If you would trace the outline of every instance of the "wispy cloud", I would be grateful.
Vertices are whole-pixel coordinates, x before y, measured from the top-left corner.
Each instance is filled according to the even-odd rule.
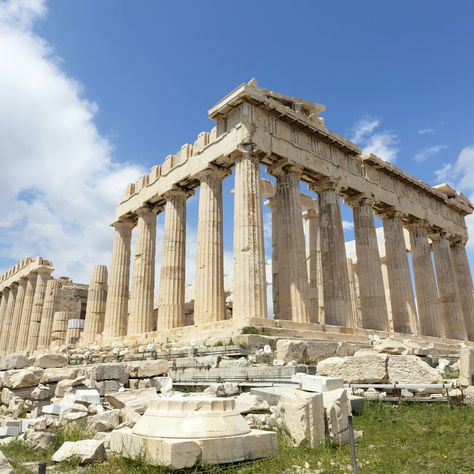
[[[446,145],[437,145],[433,146],[424,148],[417,152],[414,158],[415,161],[419,162],[423,162],[427,160],[429,158],[439,153],[449,147]]]
[[[431,128],[421,128],[423,129],[418,129],[417,132],[418,135],[427,135],[435,133],[435,129]]]
[[[391,162],[395,162],[398,151],[398,147],[396,146],[399,142],[398,136],[393,132],[386,130],[377,131],[381,124],[381,120],[375,116],[374,118],[362,119],[356,122],[353,127],[351,140],[361,146],[364,154],[372,153],[386,161]]]

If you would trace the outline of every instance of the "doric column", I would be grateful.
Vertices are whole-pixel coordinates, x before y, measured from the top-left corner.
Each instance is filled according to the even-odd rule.
[[[307,269],[309,285],[310,313],[310,322],[316,323],[320,323],[319,312],[319,298],[318,271],[319,235],[319,213],[314,209],[308,209],[303,215],[306,226],[306,243],[307,248],[306,252],[307,264]]]
[[[248,153],[241,153],[235,161],[234,214],[234,255],[233,278],[233,319],[254,318],[267,318],[265,259],[263,235],[263,221],[260,184],[259,159]]]
[[[385,295],[386,300],[388,317],[389,325],[389,331],[393,333],[393,322],[391,304],[390,288],[389,287],[388,271],[386,261],[386,256],[381,259],[381,265]]]
[[[128,322],[127,334],[140,334],[153,331],[155,327],[154,314],[154,298],[156,239],[156,224],[157,208],[153,208],[149,206],[144,206],[136,211],[138,217],[137,224],[136,237],[130,299],[130,312]]]
[[[212,166],[197,176],[200,181],[196,266],[195,292],[194,303],[194,324],[225,320],[224,265],[222,198],[222,181],[224,177],[230,174],[229,170]]]
[[[345,200],[353,209],[355,241],[356,246],[357,262],[357,273],[359,284],[361,315],[361,320],[362,328],[386,331],[388,330],[388,317],[380,258],[374,219],[372,209],[373,201],[362,194]]]
[[[394,210],[390,210],[380,215],[383,221],[386,256],[386,260],[391,299],[392,317],[394,332],[413,334],[416,332],[416,308],[406,247],[403,229],[402,214]]]
[[[17,283],[11,283],[10,290],[6,306],[4,317],[0,334],[0,354],[7,354],[8,342],[9,334],[13,315],[18,285]]]
[[[52,278],[47,282],[46,286],[44,302],[42,313],[37,346],[38,349],[47,349],[50,345],[54,313],[58,310],[59,305],[61,284],[59,280]]]
[[[16,353],[16,346],[18,338],[19,331],[18,330],[20,326],[26,290],[27,282],[27,278],[21,278],[18,283],[18,287],[13,314],[12,321],[9,332],[6,352],[9,354]]]
[[[69,311],[60,311],[54,313],[53,320],[51,340],[51,347],[60,346],[64,344],[66,340],[67,329],[70,316]]]
[[[157,326],[159,331],[184,326],[185,322],[185,253],[186,231],[186,199],[189,194],[182,189],[176,187],[163,195],[166,201],[165,208],[165,219],[163,235],[163,247],[161,261],[160,283]]]
[[[320,236],[321,260],[323,280],[324,309],[325,315],[325,324],[349,327],[353,319],[350,289],[341,212],[337,190],[337,182],[328,178],[310,185],[310,188],[319,194]]]
[[[459,293],[458,285],[451,254],[450,244],[446,236],[443,232],[430,234],[432,242],[436,273],[444,323],[445,337],[464,340],[467,336]]]
[[[275,195],[266,201],[264,204],[271,208],[271,228],[272,250],[272,299],[274,319],[280,319],[279,307],[279,303],[278,268],[278,228],[279,230],[277,199]]]
[[[347,265],[349,281],[349,285],[351,297],[352,317],[351,323],[351,327],[358,328],[362,327],[361,322],[360,294],[356,266],[354,262],[351,258],[347,258]]]
[[[16,352],[20,352],[25,350],[27,345],[30,322],[32,311],[38,273],[37,272],[33,272],[28,275],[27,279],[27,283],[24,302],[22,311],[21,320],[19,327],[19,332],[16,347]]]
[[[464,242],[459,239],[455,239],[451,245],[451,254],[458,285],[459,295],[463,312],[468,339],[474,342],[474,305],[473,286],[471,272]]]
[[[300,180],[303,168],[292,165],[277,163],[267,171],[276,177],[276,194],[279,226],[278,233],[278,247],[279,253],[278,258],[279,280],[279,319],[303,322],[310,322],[310,311],[309,288],[305,249],[305,241],[302,214]]]
[[[106,265],[94,265],[92,269],[88,293],[85,322],[82,334],[82,342],[86,344],[94,342],[97,337],[102,334],[104,326],[104,320],[107,297],[107,280],[108,278]]]
[[[6,287],[2,290],[1,296],[2,296],[0,304],[0,331],[2,327],[4,320],[6,309],[10,292],[10,288]]]
[[[121,220],[112,224],[115,230],[112,253],[111,264],[111,271],[104,322],[104,327],[103,338],[111,338],[126,335],[127,325],[130,269],[131,241],[132,228],[134,224],[127,220]]]
[[[28,334],[28,338],[26,348],[27,351],[33,351],[37,349],[40,325],[46,290],[46,285],[51,276],[52,269],[44,267],[38,269],[38,275],[35,292]]]
[[[444,337],[444,331],[441,307],[438,292],[432,258],[425,225],[422,221],[416,221],[407,226],[410,234],[410,238],[412,257],[412,262],[416,292],[416,301],[418,309],[419,322],[420,326],[420,334],[425,335],[439,337]]]

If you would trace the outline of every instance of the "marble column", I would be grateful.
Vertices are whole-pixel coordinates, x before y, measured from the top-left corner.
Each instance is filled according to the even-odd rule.
[[[393,324],[394,332],[413,334],[416,332],[416,318],[417,320],[415,301],[404,235],[403,229],[402,214],[393,210],[389,210],[382,214],[386,254],[386,261],[390,291]]]
[[[93,265],[88,292],[84,329],[82,333],[82,342],[86,344],[94,342],[96,338],[102,334],[104,326],[104,320],[107,297],[107,283],[108,277],[106,265]]]
[[[272,299],[274,319],[280,319],[279,306],[279,290],[278,279],[279,275],[278,270],[278,228],[279,230],[277,199],[275,195],[269,199],[265,203],[271,210],[271,227],[272,249]]]
[[[6,287],[2,290],[1,296],[2,296],[0,304],[0,330],[2,328],[6,310],[7,305],[10,292],[10,288]]]
[[[70,318],[70,311],[59,311],[54,313],[53,320],[51,339],[51,347],[60,346],[65,344],[69,318]]]
[[[362,327],[361,320],[360,299],[360,295],[357,275],[356,266],[354,262],[351,258],[347,258],[347,264],[349,281],[349,285],[351,297],[352,317],[351,323],[351,327],[356,328]]]
[[[16,353],[16,346],[18,338],[19,331],[18,330],[20,326],[21,322],[22,313],[26,291],[27,283],[27,278],[21,278],[18,283],[18,287],[10,330],[8,337],[8,340],[6,352],[9,354]]]
[[[28,275],[24,302],[22,310],[21,321],[19,327],[19,332],[16,347],[16,352],[20,352],[25,351],[28,339],[28,334],[32,312],[34,297],[36,288],[36,284],[38,276],[38,272],[33,272]]]
[[[435,273],[425,224],[420,221],[410,223],[407,227],[410,233],[410,238],[412,257],[412,262],[416,292],[416,301],[418,309],[420,332],[423,335],[439,337],[444,337],[444,331],[442,313],[438,292]]]
[[[464,242],[459,239],[455,239],[451,245],[451,254],[457,280],[462,309],[468,338],[470,341],[474,341],[474,303],[473,286],[471,272]]]
[[[39,332],[37,348],[40,349],[47,349],[50,345],[54,313],[59,309],[60,292],[61,284],[59,280],[52,278],[47,282],[46,287]]]
[[[160,282],[157,326],[159,331],[185,326],[185,278],[186,204],[188,193],[182,189],[176,187],[165,194],[165,218],[163,236],[163,247],[161,261]]]
[[[337,182],[328,178],[313,184],[309,187],[318,193],[319,199],[321,264],[322,268],[325,324],[350,327],[353,319],[350,289],[341,212],[337,190]]]
[[[127,220],[120,220],[112,224],[115,230],[111,262],[111,272],[108,290],[106,308],[104,320],[104,327],[103,338],[111,338],[126,335],[127,328],[128,308],[129,287],[130,269],[131,239],[132,229],[134,224]]]
[[[357,258],[357,273],[359,281],[361,316],[361,322],[362,328],[384,331],[388,331],[388,317],[383,280],[380,255],[378,245],[374,217],[372,209],[373,201],[362,194],[346,200],[353,209],[355,241]]]
[[[12,283],[10,286],[10,290],[8,298],[4,317],[0,334],[0,354],[7,354],[8,342],[9,334],[13,315],[18,285],[17,283]]]
[[[247,153],[241,153],[235,161],[234,214],[234,254],[233,277],[233,319],[258,318],[267,318],[265,259],[263,233],[263,221],[260,184],[259,158]]]
[[[222,179],[230,174],[229,170],[212,166],[197,176],[200,181],[196,267],[194,310],[194,324],[225,320],[224,266],[223,224],[222,205]]]
[[[458,284],[452,259],[450,245],[446,235],[442,232],[430,234],[432,242],[435,266],[443,317],[445,337],[455,339],[465,340],[467,335],[459,293]]]
[[[315,323],[320,323],[319,312],[319,298],[318,271],[319,235],[319,215],[316,209],[308,209],[303,215],[306,226],[306,240],[307,248],[306,252],[307,262],[307,269],[309,285],[310,313],[310,322]]]
[[[155,330],[154,311],[155,263],[156,247],[156,222],[158,209],[147,206],[143,206],[135,212],[138,216],[131,288],[130,301],[130,312],[128,322],[127,334],[140,334],[149,332]]]
[[[310,322],[310,310],[309,287],[305,248],[305,241],[302,214],[300,180],[303,169],[297,166],[278,163],[269,168],[269,172],[276,177],[276,194],[279,226],[278,233],[278,247],[279,253],[278,258],[279,280],[279,319],[290,320],[300,322]]]
[[[28,337],[26,347],[26,351],[33,351],[37,349],[38,340],[45,295],[47,282],[51,277],[52,269],[43,267],[38,269],[38,275],[32,309],[28,333]]]

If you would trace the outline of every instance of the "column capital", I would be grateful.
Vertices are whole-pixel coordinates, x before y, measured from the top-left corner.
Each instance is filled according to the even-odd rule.
[[[365,205],[372,207],[375,202],[375,198],[371,197],[364,193],[359,193],[355,195],[348,197],[345,198],[344,201],[348,206],[353,207],[357,207]]]
[[[156,214],[162,211],[163,207],[162,206],[146,203],[146,204],[136,210],[135,212],[137,216],[141,217],[143,216]]]
[[[267,167],[267,172],[272,175],[276,177],[286,174],[292,173],[295,174],[299,177],[303,174],[304,168],[303,166],[291,163],[284,159],[278,161],[271,165]]]
[[[315,192],[319,194],[320,193],[327,190],[332,190],[338,193],[341,188],[340,182],[339,178],[324,177],[317,181],[309,184],[308,186],[310,190]]]
[[[132,229],[135,225],[135,223],[131,220],[127,218],[121,217],[121,218],[111,224],[111,225],[115,230]]]
[[[468,240],[465,236],[457,235],[453,234],[449,239],[450,241],[452,246],[457,245],[461,245],[465,246],[466,245]]]
[[[406,215],[402,212],[393,207],[392,207],[381,210],[376,210],[376,214],[383,220],[387,219],[398,218],[402,219],[406,218]]]
[[[446,231],[443,229],[431,229],[429,233],[428,232],[428,237],[433,241],[438,241],[442,239],[446,239],[448,235]]]
[[[208,167],[198,172],[194,177],[201,182],[205,180],[210,177],[215,177],[219,179],[223,179],[228,176],[232,174],[231,170],[213,163],[209,163]]]
[[[177,197],[181,197],[184,199],[186,199],[194,194],[194,192],[192,189],[184,188],[178,185],[173,185],[171,189],[165,192],[162,196],[167,202],[171,200],[172,198]]]
[[[308,208],[303,214],[303,218],[306,220],[318,218],[319,217],[319,213],[316,209],[312,208]]]
[[[240,148],[243,146],[239,146],[239,148],[236,152],[234,158],[235,164],[243,159],[248,159],[254,163],[259,164],[260,164],[260,158],[256,153]]]
[[[273,197],[269,197],[265,202],[264,200],[264,205],[270,208],[276,208],[277,206],[277,199],[276,195],[271,196]]]
[[[430,227],[427,221],[423,219],[413,218],[408,218],[405,223],[405,227],[409,230],[420,229],[429,230]]]
[[[50,275],[53,271],[53,269],[49,267],[40,267],[36,270],[38,273],[39,274],[48,274]]]

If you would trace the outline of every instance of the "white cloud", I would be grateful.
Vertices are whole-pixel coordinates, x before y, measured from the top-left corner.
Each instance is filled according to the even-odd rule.
[[[446,163],[448,164],[445,164],[439,169],[435,171],[435,175],[438,182],[444,182],[449,181],[453,166],[451,163]]]
[[[45,2],[41,0],[9,0],[0,2],[0,122],[0,159],[2,166],[0,177],[0,259],[19,260],[28,255],[40,255],[54,261],[57,275],[68,275],[77,280],[87,282],[91,265],[95,263],[109,263],[113,232],[108,226],[113,216],[115,207],[126,184],[144,172],[136,165],[116,163],[113,158],[113,147],[109,140],[100,134],[93,121],[98,110],[97,105],[84,99],[80,84],[60,70],[60,61],[49,44],[32,31],[33,23],[46,14]]]
[[[371,153],[386,161],[391,162],[395,162],[398,151],[397,145],[399,141],[397,135],[387,130],[377,131],[382,121],[378,118],[370,118],[368,119],[362,119],[355,123],[353,127],[351,140],[361,146],[364,154]]]
[[[427,160],[429,158],[448,148],[447,145],[437,145],[433,146],[424,148],[417,152],[414,158],[415,161],[419,162],[423,162]]]
[[[435,129],[431,128],[421,128],[423,129],[418,129],[417,132],[418,135],[426,135],[435,133]]]
[[[352,231],[354,230],[354,226],[353,222],[349,221],[343,220],[343,229],[348,231]]]

